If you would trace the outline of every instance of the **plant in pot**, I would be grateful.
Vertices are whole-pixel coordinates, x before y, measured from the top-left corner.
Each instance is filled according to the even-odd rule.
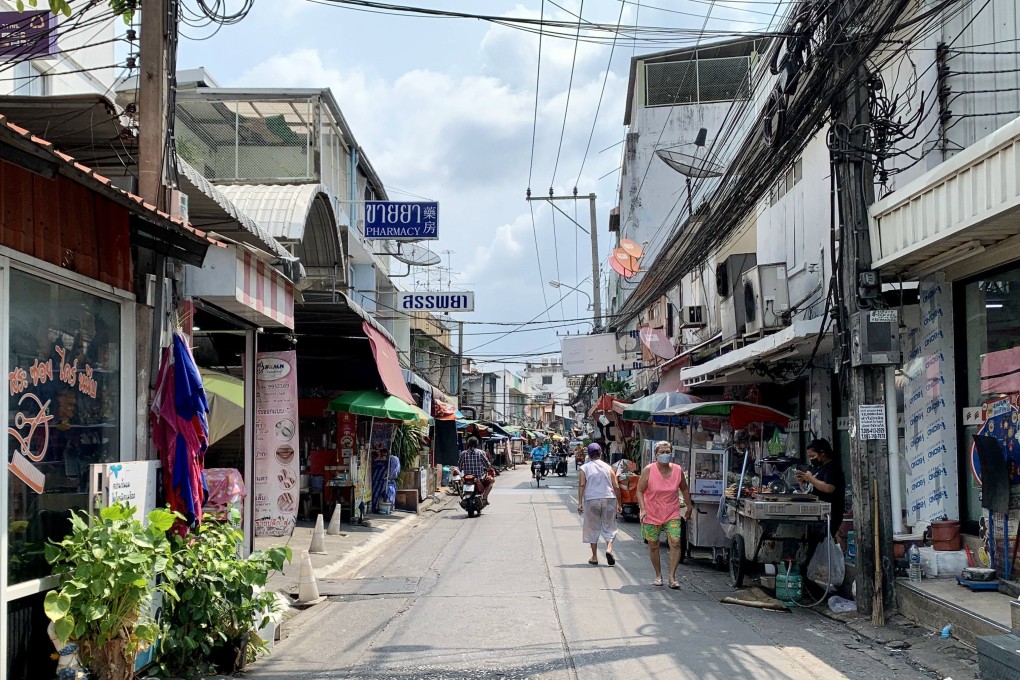
[[[71,513],[71,534],[61,541],[45,546],[45,558],[61,576],[61,586],[47,593],[44,602],[45,613],[53,622],[55,635],[62,646],[73,640],[79,645],[82,659],[99,680],[129,680],[134,676],[135,656],[157,640],[161,629],[150,612],[154,591],[166,588],[155,583],[170,561],[170,546],[165,534],[178,516],[170,511],[157,509],[149,513],[146,524],[135,517],[136,509],[119,503],[101,510],[98,517],[90,517],[84,513]]]
[[[276,547],[253,553],[246,558],[240,557],[239,548],[243,541],[243,533],[239,527],[240,513],[233,509],[226,520],[206,514],[196,530],[188,536],[173,538],[172,563],[165,574],[177,595],[163,614],[168,628],[157,649],[154,673],[161,676],[186,677],[211,672],[229,673],[238,670],[265,650],[265,644],[256,632],[278,614],[278,602],[275,593],[263,591],[271,572],[280,570],[293,557],[290,547]]]

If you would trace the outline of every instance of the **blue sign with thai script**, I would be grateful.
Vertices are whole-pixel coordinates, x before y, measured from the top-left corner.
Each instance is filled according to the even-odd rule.
[[[370,239],[417,240],[431,240],[438,239],[438,202],[411,202],[365,201],[364,237]]]

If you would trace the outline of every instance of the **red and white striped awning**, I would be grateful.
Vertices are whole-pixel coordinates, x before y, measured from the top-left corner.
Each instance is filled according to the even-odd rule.
[[[211,249],[202,267],[187,267],[185,289],[188,296],[202,299],[232,314],[260,326],[294,328],[294,284],[271,265],[247,249],[239,246]]]

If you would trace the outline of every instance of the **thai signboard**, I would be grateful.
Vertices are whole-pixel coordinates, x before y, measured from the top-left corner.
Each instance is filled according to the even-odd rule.
[[[48,10],[38,12],[0,12],[0,57],[34,58],[52,56],[58,53],[56,41],[57,35],[56,17]]]
[[[397,291],[397,309],[404,311],[458,312],[474,311],[474,292],[431,292],[409,291]]]
[[[438,239],[438,202],[411,202],[365,201],[364,237],[369,239],[418,240],[431,240]]]
[[[906,344],[908,351],[904,367],[908,382],[904,395],[904,429],[906,465],[906,491],[908,524],[912,525],[919,521],[931,521],[943,518],[959,519],[956,414],[952,299],[950,288],[943,282],[922,282],[919,300],[921,323],[909,331]]]
[[[254,527],[256,536],[289,536],[295,526],[299,499],[298,417],[296,355],[294,351],[260,353],[256,355],[255,434],[255,453],[254,470],[255,476]]]

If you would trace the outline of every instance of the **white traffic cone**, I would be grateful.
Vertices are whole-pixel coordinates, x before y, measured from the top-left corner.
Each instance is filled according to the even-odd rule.
[[[323,514],[318,514],[310,545],[308,552],[312,554],[327,554],[324,544],[324,539],[325,535],[323,525]]]
[[[341,508],[340,504],[337,504],[328,526],[326,530],[326,535],[339,535],[341,532]]]
[[[312,604],[319,601],[320,597],[314,573],[314,571],[308,551],[302,551],[301,556],[301,567],[299,579],[297,604]]]

